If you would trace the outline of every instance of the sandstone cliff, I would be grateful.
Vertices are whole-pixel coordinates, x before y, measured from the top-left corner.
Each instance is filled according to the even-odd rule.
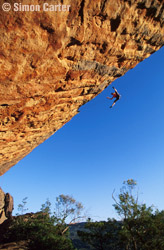
[[[10,219],[12,215],[13,207],[13,200],[12,196],[8,193],[5,194],[0,187],[0,224],[2,224],[6,219]]]
[[[113,81],[117,78],[123,75],[130,69],[159,49],[164,43],[164,1],[160,0],[60,0],[61,4],[71,5],[70,11],[39,11],[17,12],[12,10],[8,12],[0,11],[0,133],[0,175],[4,174],[9,168],[15,164],[77,114],[79,107],[93,98],[102,91]],[[23,1],[18,0],[17,3],[43,5],[43,0]],[[49,0],[45,1],[50,4],[54,4],[54,1]],[[9,1],[13,7],[14,0]],[[6,1],[0,1],[1,5]]]

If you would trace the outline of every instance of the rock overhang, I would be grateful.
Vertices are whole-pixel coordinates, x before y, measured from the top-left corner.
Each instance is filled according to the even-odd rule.
[[[4,174],[9,168],[15,164],[51,135],[59,129],[75,115],[78,113],[79,107],[89,101],[101,92],[113,81],[124,74],[153,53],[162,47],[164,43],[164,2],[157,0],[153,1],[149,0],[123,0],[105,0],[83,1],[65,0],[63,4],[71,6],[69,11],[22,11],[16,12],[12,10],[6,13],[1,9],[0,16],[0,30],[1,34],[0,43],[0,160],[0,175]],[[36,0],[32,3],[36,5],[41,5],[41,0]],[[53,1],[47,0],[47,4],[53,4]],[[21,4],[27,4],[27,1],[21,1]]]

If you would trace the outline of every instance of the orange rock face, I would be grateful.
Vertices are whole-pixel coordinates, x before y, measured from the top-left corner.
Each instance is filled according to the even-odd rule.
[[[11,10],[7,12],[3,11],[1,7],[4,1],[0,1],[0,105],[0,175],[4,174],[8,169],[20,160],[77,114],[79,107],[93,98],[106,88],[110,83],[156,51],[164,45],[164,2],[160,0],[80,0],[68,0],[60,1],[62,5],[70,5],[69,11],[44,11],[42,0],[29,0],[17,1],[21,6],[30,4],[40,6],[40,11],[14,11],[14,1],[10,0]],[[54,1],[47,0],[48,6],[54,5]]]
[[[12,213],[14,205],[13,201],[13,197],[8,193],[5,194],[0,187],[0,224],[2,224],[6,219],[10,219],[12,217]]]

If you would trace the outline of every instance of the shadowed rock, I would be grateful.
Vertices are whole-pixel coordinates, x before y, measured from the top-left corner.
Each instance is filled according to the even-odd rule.
[[[8,193],[5,194],[0,187],[0,224],[1,224],[7,219],[11,219],[12,216],[12,212],[14,207],[13,202],[13,197]]]

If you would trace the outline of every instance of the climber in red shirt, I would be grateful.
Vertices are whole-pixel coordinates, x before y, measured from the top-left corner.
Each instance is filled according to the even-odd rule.
[[[113,88],[115,92],[110,94],[113,96],[111,98],[109,97],[106,98],[112,100],[114,98],[116,98],[113,103],[110,107],[111,109],[115,104],[118,100],[119,100],[121,96],[114,87],[111,88]]]

